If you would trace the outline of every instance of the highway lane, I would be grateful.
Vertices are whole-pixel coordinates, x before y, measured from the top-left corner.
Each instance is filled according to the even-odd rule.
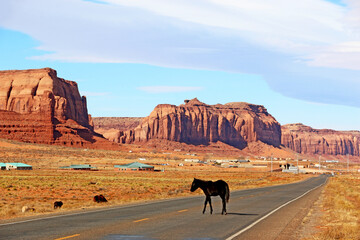
[[[0,224],[0,239],[101,239],[112,240],[119,239],[231,239],[237,237],[239,232],[262,218],[276,209],[320,185],[326,182],[327,176],[319,176],[298,183],[231,192],[230,201],[228,205],[228,215],[221,215],[221,205],[219,197],[213,197],[214,214],[210,215],[208,211],[202,215],[202,210],[205,197],[199,196],[160,201],[91,211],[73,214],[16,222],[8,224]]]

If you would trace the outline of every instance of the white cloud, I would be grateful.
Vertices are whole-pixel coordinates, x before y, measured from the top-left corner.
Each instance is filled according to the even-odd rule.
[[[201,28],[206,31],[215,32],[221,38],[230,36],[233,40],[240,39],[246,42],[288,53],[307,54],[320,45],[336,44],[347,39],[347,33],[342,20],[345,16],[346,10],[342,7],[330,3],[323,0],[305,0],[301,1],[293,0],[243,0],[239,1],[231,0],[202,0],[198,1],[186,0],[103,0],[109,4],[98,4],[77,0],[55,0],[51,1],[41,0],[20,0],[5,3],[0,21],[0,25],[27,33],[43,42],[40,49],[54,53],[42,55],[41,59],[75,61],[119,62],[150,62],[143,56],[136,56],[132,60],[126,53],[119,55],[122,49],[121,44],[125,46],[147,48],[156,44],[155,40],[162,44],[163,49],[170,50],[181,48],[195,49],[201,47],[190,42],[184,46],[180,41],[190,37],[183,34],[195,35],[194,30]],[[96,51],[93,46],[107,44]],[[114,50],[112,54],[105,52],[110,48]],[[162,41],[170,37],[171,42]],[[178,41],[172,35],[177,35]]]
[[[344,27],[340,20],[344,16],[345,12],[344,8],[338,6],[322,0],[301,0],[303,1],[290,0],[286,1],[280,0],[209,0],[194,1],[190,0],[154,0],[150,1],[146,0],[106,0],[115,5],[129,6],[144,10],[154,14],[168,17],[185,22],[197,24],[204,26],[220,28],[229,30],[243,39],[254,42],[260,45],[265,45],[279,49],[277,50],[299,52],[299,48],[303,51],[315,44],[328,44],[337,42],[347,38],[342,34],[337,33],[344,33]]]
[[[32,56],[32,59],[70,62],[141,63],[163,66],[227,71],[258,74],[263,76],[272,88],[284,95],[306,100],[360,106],[360,94],[349,95],[355,89],[360,89],[360,64],[358,51],[360,39],[360,5],[358,0],[346,0],[347,7],[336,5],[323,0],[196,0],[100,0],[108,5],[79,0],[18,0],[16,1],[2,1],[0,9],[0,27],[25,33],[36,39],[42,44],[37,48],[46,52],[41,56]]]
[[[345,42],[325,48],[320,52],[313,55],[308,56],[310,59],[309,64],[312,66],[339,68],[355,70],[360,70],[360,41],[358,42]]]
[[[139,90],[149,93],[174,93],[183,92],[198,91],[203,90],[203,87],[198,87],[180,86],[141,86],[143,87],[138,87],[138,91]]]

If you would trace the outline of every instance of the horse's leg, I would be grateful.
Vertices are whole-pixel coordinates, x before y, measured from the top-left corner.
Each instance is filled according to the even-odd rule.
[[[211,197],[209,195],[209,199],[208,199],[210,207],[210,212],[212,215],[213,211],[212,205],[211,201]]]
[[[225,216],[227,214],[226,207],[226,203],[225,196],[220,197],[222,198],[223,207],[222,210],[222,216],[225,212]]]
[[[208,197],[207,195],[205,201],[204,205],[203,214],[205,213],[206,207],[208,201]]]

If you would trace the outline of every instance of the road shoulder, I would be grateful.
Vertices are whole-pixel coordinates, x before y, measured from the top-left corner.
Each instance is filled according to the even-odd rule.
[[[299,199],[291,203],[280,209],[248,230],[237,237],[235,239],[239,240],[244,239],[271,240],[293,240],[300,239],[305,236],[301,236],[305,233],[305,227],[303,223],[306,218],[315,204],[319,200],[322,191],[325,185],[315,189]]]

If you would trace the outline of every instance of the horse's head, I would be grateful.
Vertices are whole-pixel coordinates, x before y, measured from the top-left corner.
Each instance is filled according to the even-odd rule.
[[[193,192],[198,188],[199,188],[198,181],[198,179],[194,178],[193,182],[192,183],[190,191]]]

